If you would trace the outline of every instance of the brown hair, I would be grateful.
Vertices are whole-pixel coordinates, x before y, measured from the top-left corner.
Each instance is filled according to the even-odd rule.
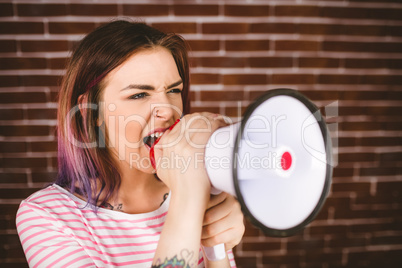
[[[84,196],[92,206],[101,205],[109,199],[120,185],[120,175],[107,150],[103,145],[105,137],[100,137],[102,133],[97,126],[98,112],[94,109],[86,109],[80,112],[76,112],[79,104],[84,100],[84,104],[98,104],[103,89],[102,80],[108,73],[120,65],[132,55],[140,50],[153,48],[159,46],[163,47],[170,51],[176,63],[179,74],[183,82],[182,98],[183,102],[183,113],[187,113],[189,109],[189,69],[186,42],[178,35],[164,33],[143,23],[140,23],[118,20],[99,27],[85,37],[77,46],[68,64],[66,73],[63,79],[59,99],[58,122],[58,157],[59,171],[56,183],[68,189],[73,193],[78,193]]]

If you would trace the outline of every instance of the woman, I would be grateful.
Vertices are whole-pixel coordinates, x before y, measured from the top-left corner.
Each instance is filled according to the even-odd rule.
[[[239,243],[244,232],[243,217],[238,204],[232,197],[223,193],[216,196],[210,196],[210,185],[202,159],[205,144],[213,131],[225,124],[221,116],[206,113],[186,115],[189,109],[189,70],[185,42],[177,35],[163,33],[144,24],[124,21],[116,21],[100,27],[88,35],[80,42],[69,63],[60,91],[58,116],[59,172],[56,183],[32,195],[21,203],[17,216],[17,229],[30,267],[112,267],[116,266],[161,267],[231,267],[235,266],[231,249]],[[229,255],[222,261],[212,262],[203,257],[202,245],[210,247],[224,242]]]

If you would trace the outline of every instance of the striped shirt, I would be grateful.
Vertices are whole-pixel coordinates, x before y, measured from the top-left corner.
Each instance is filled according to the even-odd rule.
[[[157,247],[158,242],[168,211],[170,195],[158,210],[147,213],[139,214],[131,214],[99,208],[96,214],[85,202],[59,186],[55,184],[33,194],[21,203],[16,218],[17,229],[26,257],[30,267],[118,267],[122,266],[131,267],[150,267]],[[231,266],[236,267],[232,251],[227,251]],[[198,267],[204,267],[203,255],[200,248]]]

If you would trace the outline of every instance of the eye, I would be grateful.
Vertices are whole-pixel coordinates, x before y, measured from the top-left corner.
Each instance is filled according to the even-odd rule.
[[[167,92],[170,93],[181,93],[182,91],[182,90],[178,88],[175,88]]]
[[[129,97],[129,99],[141,99],[146,97],[150,94],[143,92],[141,93],[135,94]]]

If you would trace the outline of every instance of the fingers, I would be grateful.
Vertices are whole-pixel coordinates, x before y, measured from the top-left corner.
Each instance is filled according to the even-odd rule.
[[[221,193],[217,195],[211,195],[210,199],[208,203],[207,209],[208,209],[217,205],[221,203],[226,199],[228,194],[224,192]]]
[[[212,223],[203,227],[201,239],[202,245],[210,247],[221,243],[225,243],[226,249],[231,249],[240,242],[244,233],[245,229],[243,222],[243,218],[242,214],[236,213],[231,213],[218,221]]]

